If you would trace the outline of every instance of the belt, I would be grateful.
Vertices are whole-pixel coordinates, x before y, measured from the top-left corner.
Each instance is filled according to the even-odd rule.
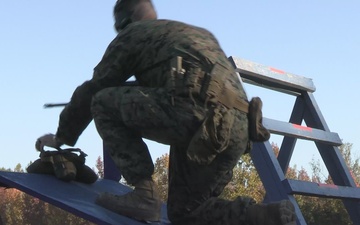
[[[200,100],[212,104],[221,104],[230,109],[234,108],[248,114],[249,103],[240,97],[237,91],[228,80],[224,79],[223,74],[229,73],[228,69],[219,63],[214,64],[211,69],[204,68],[196,63],[195,65],[182,59],[181,57],[174,57],[171,61],[172,72],[170,81],[170,88],[173,95],[184,96],[192,95],[191,97],[199,96]]]

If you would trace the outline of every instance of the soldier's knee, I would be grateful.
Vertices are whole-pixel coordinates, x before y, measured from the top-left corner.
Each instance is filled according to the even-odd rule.
[[[105,89],[96,93],[92,98],[91,104],[90,107],[93,118],[96,119],[96,117],[103,114],[113,110],[114,105],[113,100],[109,91],[110,90]]]
[[[129,87],[110,87],[102,90],[98,92],[92,97],[91,106],[92,111],[97,110],[114,110],[118,109],[119,105],[120,102],[124,95],[125,91],[129,89]]]

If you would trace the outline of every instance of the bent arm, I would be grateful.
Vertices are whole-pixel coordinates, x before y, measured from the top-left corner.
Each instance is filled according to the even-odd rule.
[[[56,138],[67,145],[74,146],[81,134],[92,120],[91,105],[92,97],[98,92],[107,87],[114,87],[123,85],[135,72],[142,58],[138,56],[139,43],[142,43],[138,39],[139,37],[133,37],[134,35],[130,32],[119,34],[109,45],[100,63],[95,67],[93,76],[91,80],[85,82],[76,89],[73,94],[69,103],[65,107],[61,113],[59,119],[59,123],[56,135]],[[133,42],[129,43],[127,42],[130,38]]]
[[[61,113],[59,119],[59,123],[56,135],[57,139],[62,142],[70,146],[74,146],[78,139],[78,138],[92,120],[91,109],[90,111],[92,97],[100,90],[103,88],[96,83],[91,80],[83,83],[81,86],[77,87],[73,94],[69,103],[65,107]]]

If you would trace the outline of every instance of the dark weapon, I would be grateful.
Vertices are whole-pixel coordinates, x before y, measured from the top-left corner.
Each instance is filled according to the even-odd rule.
[[[44,108],[62,107],[66,106],[69,103],[46,103],[45,105],[44,103]],[[138,82],[136,81],[128,81],[124,83],[123,86],[138,86]]]
[[[56,104],[50,103],[46,103],[48,104],[44,104],[44,108],[60,107],[63,107],[67,105],[69,103],[54,103]]]

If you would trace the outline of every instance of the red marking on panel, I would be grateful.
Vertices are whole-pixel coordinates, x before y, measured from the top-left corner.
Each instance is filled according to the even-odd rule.
[[[270,67],[269,69],[274,72],[282,74],[285,74],[285,72],[281,70],[274,68]]]
[[[333,184],[318,184],[319,187],[323,187],[327,188],[338,189],[338,186]]]
[[[303,130],[311,132],[312,130],[312,128],[311,127],[307,127],[296,124],[293,124],[293,126],[294,128]]]

